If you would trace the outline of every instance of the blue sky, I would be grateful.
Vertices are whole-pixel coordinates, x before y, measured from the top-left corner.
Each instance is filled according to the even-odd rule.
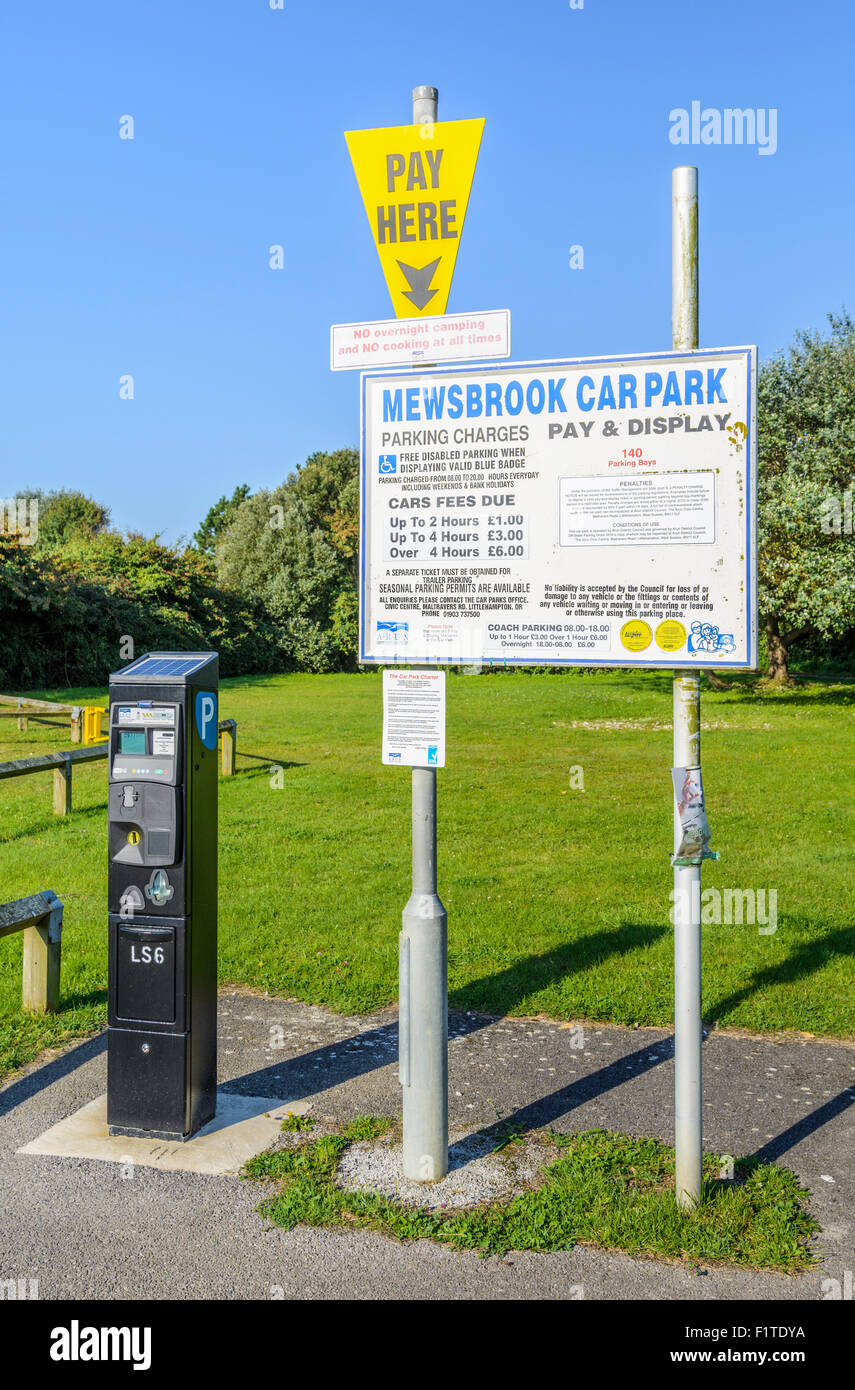
[[[26,486],[81,488],[110,505],[116,526],[175,538],[191,534],[212,502],[241,482],[272,487],[312,451],[358,443],[358,374],[328,371],[329,324],[390,316],[391,308],[343,137],[344,130],[408,123],[412,86],[427,82],[440,88],[440,120],[484,116],[486,125],[448,308],[451,312],[510,307],[515,360],[635,352],[670,347],[670,169],[683,162],[700,168],[701,346],[758,343],[762,357],[788,343],[797,327],[822,327],[827,310],[854,307],[852,246],[855,223],[851,57],[855,20],[849,0],[587,1],[577,10],[565,0],[443,0],[429,4],[288,0],[274,11],[267,0],[41,0],[6,8],[0,62],[2,331],[0,497]],[[701,106],[777,109],[778,149],[771,157],[746,146],[676,146],[669,142],[670,110]],[[268,247],[285,246],[285,269],[269,269]],[[135,400],[119,400],[119,378],[134,375]],[[134,116],[134,141],[118,139],[120,117]],[[569,247],[584,246],[584,270],[569,269]]]

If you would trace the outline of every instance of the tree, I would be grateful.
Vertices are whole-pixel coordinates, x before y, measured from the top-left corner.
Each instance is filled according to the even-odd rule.
[[[121,648],[130,636],[137,655],[147,650],[218,650],[222,675],[281,669],[288,662],[277,635],[257,599],[219,588],[213,561],[192,548],[169,547],[152,538],[127,537],[108,531],[49,552],[20,543],[16,536],[0,535],[0,690],[23,690],[55,685],[102,684],[126,654]]]
[[[788,680],[792,647],[808,638],[834,639],[855,625],[855,539],[852,534],[852,489],[855,478],[855,324],[846,312],[828,315],[830,330],[825,336],[815,332],[799,332],[787,353],[780,353],[761,365],[758,381],[758,556],[760,621],[766,636],[769,678],[782,684]]]
[[[95,536],[104,532],[109,526],[111,517],[109,508],[76,490],[59,490],[45,494],[39,491],[24,494],[38,499],[39,506],[38,525],[38,547],[43,550],[53,550],[72,542],[90,540]]]
[[[209,510],[199,528],[194,534],[193,539],[198,549],[203,553],[214,556],[218,542],[233,520],[240,506],[250,494],[250,488],[246,483],[236,487],[231,497],[222,496]]]
[[[359,488],[358,474],[359,458],[354,449],[314,454],[278,488],[258,493],[242,502],[216,550],[219,583],[259,597],[279,631],[281,643],[300,668],[315,671],[353,668],[356,656],[356,600]]]

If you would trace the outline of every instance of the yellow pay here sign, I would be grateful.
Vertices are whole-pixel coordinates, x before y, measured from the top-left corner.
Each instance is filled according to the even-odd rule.
[[[411,317],[445,313],[484,124],[483,118],[347,132],[345,136],[396,316]]]

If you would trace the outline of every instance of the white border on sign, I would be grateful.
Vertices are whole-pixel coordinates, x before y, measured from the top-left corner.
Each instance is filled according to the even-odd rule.
[[[744,353],[746,370],[747,433],[745,447],[747,477],[745,519],[746,644],[750,658],[742,663],[715,659],[715,670],[754,670],[758,667],[756,518],[757,504],[756,431],[755,427],[757,346],[738,345],[708,349],[680,350],[496,363],[451,365],[420,370],[420,376],[458,375],[471,371],[490,372],[514,370],[518,368],[544,368],[675,360],[697,357],[706,359]],[[435,667],[461,665],[464,659],[389,652],[389,657],[366,656],[364,626],[366,603],[366,387],[368,381],[383,379],[413,382],[414,368],[392,370],[362,371],[360,383],[360,547],[359,570],[359,664],[376,666],[405,664]],[[599,658],[527,658],[501,659],[471,656],[466,659],[491,667],[538,666],[605,666],[622,669],[702,670],[701,663],[675,659],[663,661],[628,661]]]

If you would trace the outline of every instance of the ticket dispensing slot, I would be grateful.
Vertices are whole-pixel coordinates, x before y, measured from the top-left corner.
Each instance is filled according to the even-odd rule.
[[[129,864],[161,866],[174,864],[179,856],[179,824],[180,804],[178,788],[144,783],[118,783],[110,786],[108,796],[109,850],[112,861]]]

